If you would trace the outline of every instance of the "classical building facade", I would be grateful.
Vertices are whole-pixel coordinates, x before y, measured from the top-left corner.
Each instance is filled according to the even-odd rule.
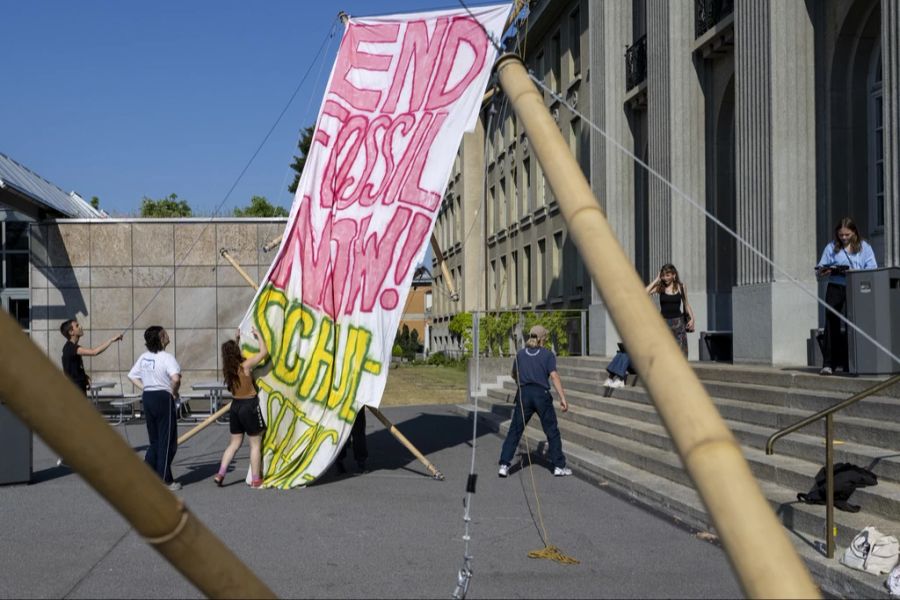
[[[824,317],[813,299],[820,291],[811,270],[840,217],[850,215],[876,250],[879,266],[900,265],[900,159],[900,4],[891,0],[815,0],[740,2],[729,0],[607,0],[603,2],[534,2],[518,46],[532,72],[593,122],[599,132],[545,94],[545,102],[590,181],[599,202],[641,277],[650,281],[662,263],[674,262],[688,286],[698,328],[691,340],[691,358],[698,357],[700,331],[731,332],[734,361],[765,364],[804,364],[810,335]],[[566,228],[523,134],[502,95],[497,93],[483,108],[479,130],[465,139],[437,228],[462,293],[460,303],[436,300],[435,331],[456,312],[476,308],[586,307],[590,309],[589,345],[591,354],[611,355],[619,338],[568,239]],[[737,234],[739,241],[704,214],[704,210]],[[651,173],[628,154],[649,165]]]

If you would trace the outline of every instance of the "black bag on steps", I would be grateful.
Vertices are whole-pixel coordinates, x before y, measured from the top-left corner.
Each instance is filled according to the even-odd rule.
[[[877,476],[869,470],[850,463],[836,463],[834,467],[834,504],[836,508],[849,512],[858,512],[861,507],[849,503],[848,500],[850,496],[857,487],[864,487],[877,485]],[[826,504],[826,476],[825,467],[822,467],[816,475],[814,484],[808,493],[797,493],[797,499],[808,504]]]

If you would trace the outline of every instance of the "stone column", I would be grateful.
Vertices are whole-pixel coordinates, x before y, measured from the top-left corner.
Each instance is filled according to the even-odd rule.
[[[588,3],[591,77],[589,83],[591,121],[618,143],[633,151],[634,141],[623,102],[626,89],[624,49],[631,44],[632,18],[632,0],[610,0],[602,3]],[[633,259],[635,252],[634,227],[634,161],[599,133],[591,129],[590,134],[591,161],[590,178],[593,191],[626,253]],[[589,311],[589,348],[592,355],[606,356],[614,354],[619,337],[608,316],[597,289],[592,284],[592,301]],[[583,127],[590,128],[586,122]]]
[[[456,281],[457,290],[460,295],[460,302],[455,306],[451,306],[450,313],[478,310],[485,310],[485,235],[483,202],[484,198],[485,159],[484,154],[485,135],[484,124],[479,117],[474,132],[464,134],[460,151],[462,188],[460,192],[462,205],[461,230],[459,234],[462,238],[462,273],[463,281]]]
[[[705,161],[704,96],[693,51],[695,4],[693,0],[648,0],[648,130],[650,166],[680,190],[701,205],[705,205]],[[705,215],[651,173],[649,187],[649,250],[651,273],[664,263],[674,263],[689,290],[689,298],[697,320],[696,327],[698,332],[706,326],[707,303],[706,294],[706,238]],[[689,335],[690,358],[697,359],[699,333]]]
[[[736,77],[736,129],[737,233],[816,294],[812,268],[817,258],[815,243],[815,132],[814,127],[815,87],[813,23],[805,2],[760,1],[735,3]],[[733,296],[735,361],[768,364],[805,364],[808,333],[816,324],[817,307],[814,301],[742,244],[738,244],[738,274]]]
[[[884,181],[885,197],[885,266],[900,266],[900,6],[896,0],[881,0],[882,19],[881,40],[883,91]]]

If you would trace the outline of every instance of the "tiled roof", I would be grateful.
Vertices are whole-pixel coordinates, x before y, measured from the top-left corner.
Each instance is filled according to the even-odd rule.
[[[0,188],[10,188],[46,209],[53,211],[67,217],[78,218],[102,218],[107,215],[95,209],[75,192],[66,192],[0,152]]]

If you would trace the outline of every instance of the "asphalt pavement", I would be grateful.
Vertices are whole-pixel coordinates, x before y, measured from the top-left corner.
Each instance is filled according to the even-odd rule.
[[[223,488],[216,487],[212,479],[229,436],[227,425],[214,425],[188,441],[177,453],[172,470],[184,488],[175,494],[282,598],[451,598],[464,555],[463,501],[472,455],[472,421],[448,405],[387,408],[383,411],[447,478],[439,482],[374,418],[368,419],[369,472],[359,474],[349,452],[346,475],[333,470],[310,487],[288,490],[251,490],[242,480],[248,463],[248,446],[242,448]],[[515,468],[507,480],[496,476],[501,437],[480,430],[476,450],[477,485],[471,508],[470,541],[473,574],[467,598],[725,598],[742,596],[725,555],[720,548],[614,494],[574,477],[554,477],[544,464]],[[57,467],[55,454],[35,436],[32,484],[0,486],[0,598],[190,598],[202,595],[143,540],[113,508],[67,467]],[[528,552],[544,548],[543,529],[550,543],[581,562],[577,566],[528,557]],[[115,427],[142,456],[146,446],[146,428],[141,421]]]

